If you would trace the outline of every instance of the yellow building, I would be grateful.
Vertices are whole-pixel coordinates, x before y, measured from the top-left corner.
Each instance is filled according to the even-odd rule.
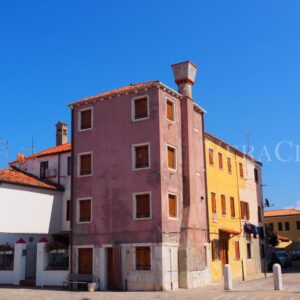
[[[271,230],[277,234],[279,241],[279,245],[276,247],[283,248],[287,247],[292,249],[300,248],[300,210],[292,209],[282,209],[278,210],[270,210],[264,212],[265,223]],[[291,248],[292,243],[294,247]]]
[[[206,165],[208,197],[209,224],[211,247],[211,277],[212,281],[217,281],[222,279],[223,275],[222,271],[225,264],[230,264],[233,276],[242,278],[242,272],[246,275],[261,272],[260,250],[264,251],[264,242],[260,247],[258,238],[254,240],[253,235],[245,233],[244,228],[244,223],[263,227],[261,192],[258,191],[261,187],[260,163],[219,139],[207,133],[206,132],[205,137]]]

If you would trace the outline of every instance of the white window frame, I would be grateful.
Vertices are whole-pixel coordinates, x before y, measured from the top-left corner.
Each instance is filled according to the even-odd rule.
[[[92,197],[88,196],[89,197],[81,197],[76,199],[76,223],[79,224],[87,224],[92,223],[93,219],[93,201]],[[90,200],[91,202],[91,216],[90,221],[80,221],[80,204],[79,206],[81,200]]]
[[[177,171],[177,158],[178,160],[177,155],[177,148],[174,146],[170,144],[167,144],[167,148],[166,146],[167,152],[167,164],[168,170],[173,171]],[[174,169],[169,167],[168,153],[168,149],[169,147],[175,149],[175,167]]]
[[[166,97],[165,105],[166,107],[166,118],[169,122],[174,123],[176,122],[176,103],[173,99]],[[172,102],[173,104],[173,114],[174,120],[170,120],[168,117],[167,105],[168,101]]]
[[[135,171],[150,169],[151,165],[151,151],[150,142],[144,142],[146,143],[133,144],[132,147],[132,170]],[[140,146],[144,146],[147,145],[148,147],[148,160],[149,164],[148,167],[138,168],[135,167],[136,163],[136,153],[135,148]]]
[[[91,151],[87,151],[89,152],[82,152],[77,154],[77,177],[86,177],[93,176],[93,152]],[[80,174],[81,162],[81,156],[86,155],[86,154],[90,154],[91,156],[91,172],[90,174],[82,175]]]
[[[134,249],[133,254],[133,270],[137,271],[138,272],[149,272],[153,270],[153,259],[152,255],[153,255],[152,245],[148,243],[143,243],[139,244],[133,244]],[[150,249],[150,270],[137,270],[136,267],[136,248],[138,248],[139,247],[149,247]]]
[[[144,220],[148,220],[152,219],[152,195],[151,191],[147,191],[143,192],[139,192],[133,193],[132,197],[133,201],[133,220],[138,221]],[[145,195],[143,194],[147,194],[149,195],[150,207],[150,217],[144,218],[137,218],[136,215],[136,206],[137,208],[136,201],[136,196],[139,195]]]
[[[93,107],[85,107],[87,108],[83,108],[78,111],[78,130],[79,132],[88,131],[93,129]],[[81,112],[85,111],[87,110],[91,110],[91,127],[86,129],[81,129]]]
[[[172,220],[178,220],[178,194],[173,192],[169,192],[167,193],[168,205],[168,209],[167,207],[168,213],[168,218]],[[169,207],[169,195],[174,195],[176,198],[176,217],[172,217],[170,216]]]
[[[149,95],[145,94],[140,96],[134,97],[131,100],[131,118],[133,122],[136,122],[146,120],[150,118],[150,110],[149,99]],[[135,116],[135,101],[143,98],[147,98],[147,117],[136,119]]]

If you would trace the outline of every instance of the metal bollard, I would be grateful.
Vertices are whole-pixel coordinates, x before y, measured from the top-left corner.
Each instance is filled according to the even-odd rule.
[[[232,277],[231,268],[229,264],[225,264],[224,269],[224,290],[233,290]]]
[[[278,264],[274,264],[273,267],[274,286],[274,290],[279,290],[279,291],[283,290],[282,277],[281,266]]]

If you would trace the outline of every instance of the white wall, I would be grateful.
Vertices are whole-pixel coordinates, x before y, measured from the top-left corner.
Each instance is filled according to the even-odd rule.
[[[0,232],[37,233],[56,233],[61,231],[62,200],[61,192],[15,185],[0,183]]]

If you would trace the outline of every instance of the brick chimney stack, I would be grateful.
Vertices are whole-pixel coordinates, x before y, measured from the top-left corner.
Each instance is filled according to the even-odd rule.
[[[68,142],[68,125],[66,124],[61,122],[57,122],[56,125],[56,146],[58,146],[64,144]]]
[[[175,64],[172,65],[173,72],[175,79],[175,81],[178,86],[178,92],[184,96],[188,96],[186,97],[192,98],[192,87],[194,83],[196,75],[197,69],[197,68],[194,64],[189,61],[179,63]]]

